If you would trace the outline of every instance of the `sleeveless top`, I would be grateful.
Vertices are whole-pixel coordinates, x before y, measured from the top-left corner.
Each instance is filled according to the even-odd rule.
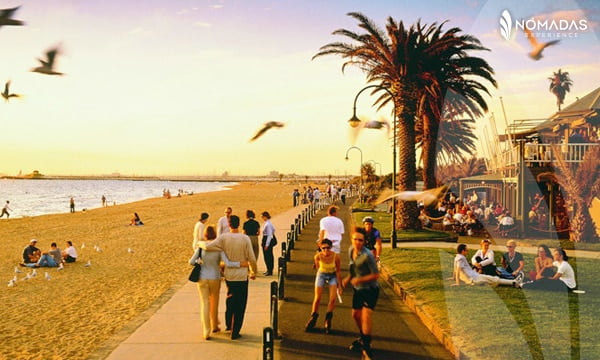
[[[325,263],[323,260],[319,259],[319,269],[318,271],[322,273],[335,273],[336,271],[335,258],[333,259],[335,260],[330,263]]]

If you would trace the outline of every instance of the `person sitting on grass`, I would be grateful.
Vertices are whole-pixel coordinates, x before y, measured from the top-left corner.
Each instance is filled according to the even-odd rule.
[[[549,278],[554,276],[555,272],[553,266],[553,261],[551,252],[547,245],[542,244],[538,248],[538,256],[534,259],[535,267],[535,271],[530,271],[529,274],[530,280],[533,281],[539,280],[543,278]]]
[[[492,276],[497,276],[495,259],[494,258],[494,252],[490,248],[490,240],[486,238],[480,241],[481,248],[475,254],[472,258],[471,262],[476,271],[480,273]]]
[[[554,259],[553,266],[557,268],[556,273],[551,277],[547,278],[543,278],[539,280],[522,284],[523,289],[537,289],[555,291],[571,291],[576,290],[577,285],[574,270],[568,262],[568,257],[564,249],[560,248],[553,249],[552,254]]]
[[[519,287],[520,283],[516,280],[502,279],[496,276],[492,276],[484,274],[481,274],[474,270],[468,263],[466,256],[468,250],[466,244],[459,244],[457,247],[457,254],[455,257],[454,262],[453,273],[454,285],[458,286],[462,280],[465,284],[478,285],[488,284],[494,286],[502,285]]]
[[[507,247],[508,251],[502,255],[502,267],[497,268],[500,277],[507,279],[514,279],[518,277],[521,281],[524,277],[523,269],[524,267],[524,260],[522,254],[516,251],[516,241],[511,239],[507,241]]]

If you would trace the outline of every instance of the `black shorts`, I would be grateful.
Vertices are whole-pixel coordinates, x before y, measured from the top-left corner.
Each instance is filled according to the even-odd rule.
[[[72,263],[76,261],[76,258],[74,258],[69,255],[67,255],[66,259],[65,257],[65,262],[68,263]]]
[[[376,306],[379,294],[379,287],[370,287],[372,288],[360,289],[354,289],[354,292],[352,302],[352,309],[358,310],[364,307],[374,310]]]

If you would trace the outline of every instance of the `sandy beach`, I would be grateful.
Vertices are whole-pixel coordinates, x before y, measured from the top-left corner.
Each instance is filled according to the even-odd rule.
[[[186,263],[191,255],[192,230],[201,212],[210,213],[209,224],[215,224],[226,206],[232,206],[234,214],[245,220],[245,209],[253,209],[257,214],[265,210],[274,215],[292,207],[291,193],[297,184],[275,183],[243,183],[228,190],[166,199],[160,198],[70,214],[48,215],[20,219],[0,220],[0,243],[4,253],[0,262],[0,274],[4,275],[0,299],[0,359],[84,359],[147,308],[166,291],[185,283],[191,267]],[[65,249],[65,241],[72,240],[80,256],[76,263],[65,265],[65,271],[59,271],[55,268],[38,268],[38,277],[23,281],[28,268],[22,268],[15,287],[5,286],[15,274],[14,269],[21,260],[22,251],[32,238],[38,239],[37,247],[44,251],[49,250],[51,242],[56,242],[61,249]],[[128,225],[133,212],[137,212],[146,225],[137,227]],[[51,280],[43,279],[46,271],[51,275]],[[103,252],[96,252],[94,246],[99,246]],[[134,249],[134,254],[127,253],[128,248]],[[89,259],[91,267],[83,266]]]

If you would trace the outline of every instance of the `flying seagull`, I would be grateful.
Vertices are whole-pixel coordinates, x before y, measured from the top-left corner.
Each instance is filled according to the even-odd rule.
[[[422,191],[402,191],[395,193],[383,193],[377,200],[374,204],[380,204],[384,202],[393,198],[404,201],[413,201],[422,202],[425,207],[436,202],[445,195],[448,189],[448,185],[443,185],[443,186]]]
[[[363,127],[369,129],[382,129],[384,126],[389,132],[390,126],[389,122],[383,120],[372,120],[364,123]]]
[[[267,131],[274,127],[281,128],[285,126],[285,124],[281,122],[274,121],[270,121],[266,123],[265,123],[263,127],[254,135],[254,137],[249,140],[250,142],[254,141],[260,137]]]
[[[524,31],[532,47],[532,51],[528,53],[528,56],[534,60],[539,60],[543,57],[542,53],[545,48],[549,46],[554,45],[560,42],[560,40],[554,40],[547,42],[539,43],[531,31],[524,26]]]
[[[54,70],[54,64],[56,56],[60,53],[58,46],[47,51],[46,54],[47,59],[43,60],[38,58],[37,60],[42,64],[37,67],[31,69],[32,72],[36,72],[49,75],[65,75],[62,73]]]
[[[10,88],[11,81],[10,80],[5,83],[5,87],[3,92],[1,94],[7,103],[11,97],[19,98],[21,95],[13,93],[10,93],[9,87]]]
[[[19,5],[18,7],[7,9],[0,9],[0,27],[3,26],[9,25],[14,26],[20,26],[24,25],[23,21],[19,20],[12,19],[13,14],[21,7]]]

